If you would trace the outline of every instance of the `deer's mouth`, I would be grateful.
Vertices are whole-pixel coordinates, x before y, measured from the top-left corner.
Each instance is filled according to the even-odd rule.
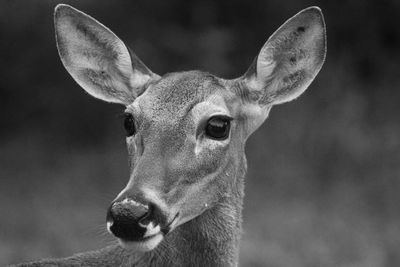
[[[174,229],[175,226],[180,213],[178,212],[177,212],[173,219],[164,227],[161,230],[161,232],[165,235],[166,235],[173,229]]]

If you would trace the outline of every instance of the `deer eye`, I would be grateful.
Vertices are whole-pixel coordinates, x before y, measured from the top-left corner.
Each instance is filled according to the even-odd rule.
[[[207,124],[205,130],[205,134],[212,139],[219,140],[224,140],[228,138],[229,137],[230,127],[230,121],[233,120],[229,117],[223,116],[215,116],[210,118],[207,122]]]
[[[126,136],[129,136],[127,137],[134,135],[136,132],[136,130],[133,115],[129,113],[125,113],[124,123],[124,127],[126,131]]]

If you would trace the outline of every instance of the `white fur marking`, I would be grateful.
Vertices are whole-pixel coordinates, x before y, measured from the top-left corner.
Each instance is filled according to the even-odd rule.
[[[160,234],[155,235],[146,239],[145,241],[135,242],[129,242],[123,241],[119,239],[120,244],[126,249],[128,250],[135,251],[141,251],[143,252],[150,251],[157,247],[157,245],[163,240],[163,236],[160,232]]]
[[[147,225],[146,229],[146,233],[145,231],[144,237],[150,237],[156,235],[160,233],[161,229],[159,225],[155,226],[154,226],[153,222],[151,222]]]
[[[225,146],[229,144],[230,138],[230,136],[228,139],[220,141],[218,140],[214,140],[207,138],[202,138],[198,140],[197,139],[196,145],[194,151],[196,156],[199,156],[202,152],[204,150],[212,151],[222,146]]]
[[[107,231],[111,234],[113,234],[110,229],[111,225],[112,227],[113,222],[109,221],[108,221],[106,225]]]

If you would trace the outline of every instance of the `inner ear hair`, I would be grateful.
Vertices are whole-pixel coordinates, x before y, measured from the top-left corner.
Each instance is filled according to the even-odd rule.
[[[268,40],[262,48],[259,54],[242,79],[252,99],[256,98],[259,105],[274,104],[278,104],[290,101],[296,98],[306,90],[321,68],[325,58],[326,50],[326,39],[324,19],[320,9],[316,7],[310,7],[297,14],[282,25]]]
[[[77,83],[87,92],[91,95],[104,101],[128,105],[145,90],[150,82],[159,78],[159,76],[151,72],[127,46],[110,30],[105,26],[90,16],[68,5],[61,4],[56,7],[54,16],[55,28],[57,45],[60,57],[65,67]]]

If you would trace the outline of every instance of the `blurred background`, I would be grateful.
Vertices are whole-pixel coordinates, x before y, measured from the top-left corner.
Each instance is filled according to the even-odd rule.
[[[235,78],[244,73],[268,37],[287,19],[305,7],[318,4],[324,12],[328,35],[328,51],[326,64],[309,89],[299,100],[273,109],[268,120],[247,142],[248,169],[244,214],[244,232],[241,247],[241,266],[400,266],[400,29],[399,24],[400,2],[396,0],[342,1],[276,0],[238,1],[183,0],[161,1],[108,1],[88,0],[84,1],[63,1],[93,16],[110,28],[135,51],[148,67],[158,74],[181,70],[202,69],[224,78]],[[72,79],[61,64],[56,50],[53,25],[53,9],[59,1],[41,0],[22,1],[0,0],[0,265],[41,258],[67,256],[80,251],[96,249],[114,242],[105,232],[105,213],[109,203],[124,186],[128,178],[128,168],[122,117],[123,107],[102,102],[88,96]]]

